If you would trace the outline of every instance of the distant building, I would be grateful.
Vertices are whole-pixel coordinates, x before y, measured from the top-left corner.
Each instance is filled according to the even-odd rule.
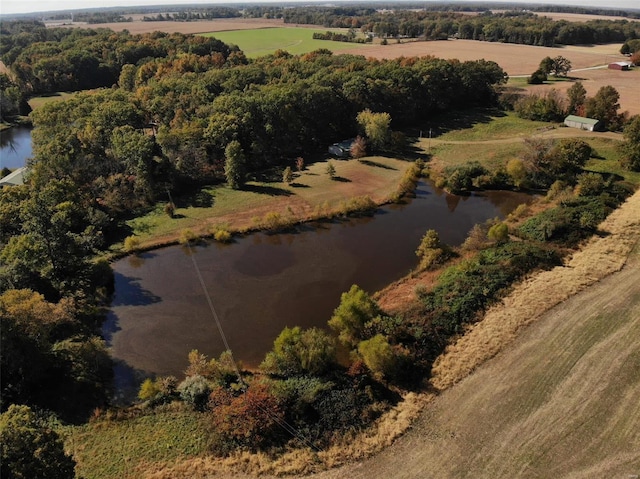
[[[590,131],[598,131],[602,129],[602,125],[600,121],[596,119],[589,118],[572,115],[570,115],[565,118],[564,123],[566,126]]]
[[[608,66],[609,69],[619,70],[623,71],[627,71],[631,69],[632,63],[628,62],[621,61],[619,62],[610,63]]]
[[[328,149],[328,152],[332,155],[338,158],[349,158],[351,155],[351,147],[354,141],[353,137],[352,139],[344,140],[341,142],[332,144]]]
[[[0,188],[8,186],[16,186],[24,184],[25,176],[28,172],[27,167],[22,167],[15,170],[8,175],[0,179]]]

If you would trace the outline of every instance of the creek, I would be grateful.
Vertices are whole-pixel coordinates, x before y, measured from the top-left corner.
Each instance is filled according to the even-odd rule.
[[[115,273],[115,295],[102,331],[115,361],[115,389],[118,397],[125,400],[134,396],[142,378],[154,375],[172,375],[181,378],[186,367],[188,351],[196,349],[210,357],[218,357],[225,347],[199,280],[194,261],[198,267],[234,357],[247,367],[258,366],[284,327],[325,327],[342,294],[355,284],[372,293],[399,279],[418,265],[415,250],[427,229],[436,229],[443,241],[452,245],[460,244],[474,225],[495,217],[504,217],[518,205],[533,199],[525,194],[500,191],[476,193],[466,196],[450,195],[426,182],[419,182],[415,198],[405,204],[380,207],[372,217],[312,223],[299,227],[297,231],[277,234],[256,233],[240,238],[228,246],[214,242],[195,247],[172,246],[118,260],[112,265]]]

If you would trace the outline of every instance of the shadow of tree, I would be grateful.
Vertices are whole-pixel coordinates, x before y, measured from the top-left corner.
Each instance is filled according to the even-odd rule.
[[[397,170],[397,169],[388,165],[383,164],[375,161],[363,159],[360,159],[359,162],[365,165],[390,170]]]
[[[335,176],[331,179],[334,181],[347,183],[351,182],[351,180],[340,176]]]
[[[291,196],[293,193],[285,189],[277,187],[266,185],[244,184],[243,190],[260,194],[263,194],[271,196]]]
[[[296,182],[292,182],[291,184],[290,182],[290,186],[296,188],[309,188],[310,186],[305,184]]]

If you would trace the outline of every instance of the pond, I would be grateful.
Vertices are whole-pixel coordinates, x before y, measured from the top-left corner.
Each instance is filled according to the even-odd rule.
[[[196,349],[210,357],[217,357],[225,348],[197,275],[194,261],[200,270],[205,284],[235,358],[248,367],[257,366],[271,348],[274,340],[285,326],[325,327],[342,294],[355,284],[372,293],[405,275],[418,264],[414,252],[426,230],[435,228],[444,242],[454,245],[462,242],[473,225],[497,216],[503,217],[520,204],[532,200],[528,195],[509,192],[476,193],[469,196],[450,195],[424,182],[419,182],[414,199],[407,204],[382,207],[371,217],[306,225],[294,233],[273,234],[255,233],[239,239],[229,246],[214,243],[189,249],[176,245],[114,262],[115,295],[103,332],[116,362],[116,390],[121,397],[131,397],[143,377],[151,375],[183,375],[189,350]]]
[[[0,169],[5,168],[14,169],[25,166],[27,161],[32,155],[31,128],[18,126],[0,132]]]

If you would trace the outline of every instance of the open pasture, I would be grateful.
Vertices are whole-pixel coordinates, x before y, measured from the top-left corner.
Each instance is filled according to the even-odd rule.
[[[203,36],[212,36],[228,44],[233,44],[239,46],[243,50],[247,57],[256,57],[270,54],[278,50],[284,50],[292,54],[303,54],[318,49],[325,48],[335,52],[354,48],[352,43],[318,40],[312,38],[314,32],[324,33],[329,29],[321,29],[297,28],[286,27],[278,28],[243,30],[207,33]]]

